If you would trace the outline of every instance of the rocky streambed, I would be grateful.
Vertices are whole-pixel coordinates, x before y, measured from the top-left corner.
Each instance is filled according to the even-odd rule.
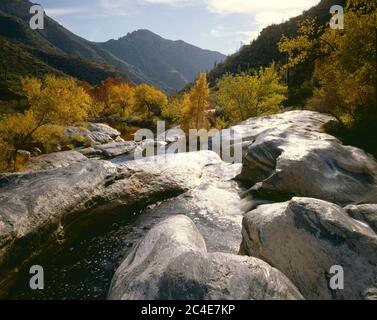
[[[293,111],[274,116],[251,119],[234,127],[243,137],[243,164],[227,164],[211,151],[169,155],[163,162],[153,158],[130,162],[131,143],[118,140],[116,133],[99,125],[93,125],[94,130],[108,130],[105,134],[88,135],[107,143],[97,144],[94,148],[51,155],[54,161],[42,156],[41,161],[35,160],[27,173],[0,176],[0,296],[10,299],[25,298],[48,299],[316,299],[377,299],[377,241],[376,226],[377,204],[377,164],[374,158],[359,149],[343,145],[334,137],[324,133],[325,126],[335,120],[329,116],[307,111]],[[45,272],[45,291],[29,290],[29,267],[34,264],[43,265]],[[343,290],[334,290],[329,284],[330,270],[336,264],[344,269],[345,281]],[[87,158],[108,158],[121,156],[112,162]]]

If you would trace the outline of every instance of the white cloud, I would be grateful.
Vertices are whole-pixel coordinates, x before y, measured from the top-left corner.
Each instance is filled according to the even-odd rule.
[[[269,25],[281,23],[295,16],[299,15],[302,11],[306,10],[319,3],[320,0],[239,0],[204,0],[206,3],[209,11],[215,13],[223,15],[236,14],[243,14],[251,17],[250,25],[254,21],[254,28],[250,28],[250,31],[237,31],[232,33],[231,31],[217,28],[211,31],[210,34],[215,37],[229,37],[233,36],[238,37],[244,36],[244,42],[249,42],[257,37],[262,30]]]
[[[217,27],[211,30],[208,35],[215,38],[225,38],[231,40],[229,41],[233,43],[236,45],[241,44],[241,45],[245,44],[249,44],[252,40],[256,39],[259,34],[259,31],[258,31],[236,30],[224,27],[225,26],[217,26]]]
[[[87,9],[83,8],[45,8],[45,11],[47,15],[52,16],[60,16],[76,14],[80,14],[88,11]]]
[[[263,12],[270,11],[278,12],[282,10],[284,11],[299,10],[301,11],[317,4],[320,0],[252,0],[206,0],[209,10],[213,12],[224,14],[240,13],[241,14],[255,14],[259,12]]]

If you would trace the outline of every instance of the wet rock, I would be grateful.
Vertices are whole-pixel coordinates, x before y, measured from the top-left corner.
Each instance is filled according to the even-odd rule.
[[[288,279],[278,271],[259,259],[221,253],[208,253],[204,240],[192,221],[187,216],[179,215],[170,218],[155,226],[134,249],[118,269],[113,279],[108,298],[115,300],[166,300],[170,299],[183,300],[194,300],[267,299],[302,299],[301,295]]]
[[[173,158],[157,164],[147,163],[116,165],[106,161],[89,160],[74,164],[68,167],[24,174],[11,174],[0,176],[0,272],[2,276],[0,280],[0,295],[14,279],[15,273],[26,265],[28,261],[39,254],[47,248],[53,249],[70,241],[79,234],[81,229],[97,223],[110,223],[120,215],[132,215],[134,211],[170,197],[180,194],[200,184],[200,179],[204,167],[213,162],[215,157],[210,152],[199,152],[194,154],[183,154],[178,158]]]
[[[241,199],[240,195],[244,190],[233,179],[241,170],[241,165],[233,165],[222,162],[216,154],[212,153],[214,161],[203,169],[200,183],[195,187],[182,194],[177,197],[158,203],[149,208],[139,217],[138,221],[135,225],[136,229],[145,226],[151,228],[159,222],[169,216],[178,214],[183,214],[189,217],[193,220],[206,242],[208,249],[211,251],[230,253],[237,253],[241,242],[242,219],[245,212],[244,207],[248,199]],[[179,153],[175,156],[179,157]]]
[[[52,169],[66,167],[72,164],[88,160],[84,155],[76,151],[66,151],[62,152],[47,154],[32,158],[25,166],[25,171],[31,171],[50,170]]]
[[[251,192],[255,195],[262,198],[270,198],[280,201],[289,199],[293,196],[311,197],[325,200],[343,205],[365,203],[377,203],[377,163],[372,156],[357,148],[342,145],[336,138],[323,132],[326,124],[334,121],[333,117],[310,111],[292,111],[277,115],[250,119],[232,128],[244,136],[244,141],[250,142],[243,160],[243,169],[238,178],[252,187]]]
[[[377,287],[377,235],[368,225],[352,218],[340,207],[334,204],[320,200],[308,198],[293,198],[290,202],[263,205],[252,211],[245,216],[243,223],[243,240],[240,253],[260,258],[281,271],[295,284],[306,299],[368,299],[372,297],[371,292],[375,292]],[[341,266],[344,271],[344,290],[334,290],[330,286],[330,280],[333,275],[329,273],[332,266]]]

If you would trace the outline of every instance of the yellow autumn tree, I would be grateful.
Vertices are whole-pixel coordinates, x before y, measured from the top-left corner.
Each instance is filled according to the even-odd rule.
[[[190,97],[188,94],[184,94],[178,96],[171,99],[167,105],[163,107],[162,112],[162,117],[167,120],[171,121],[173,123],[179,123],[182,121],[183,113],[184,115],[184,110],[187,110],[188,106],[190,103]]]
[[[29,104],[29,108],[23,113],[13,114],[7,115],[0,120],[0,140],[2,145],[6,145],[7,154],[2,154],[2,163],[6,162],[15,164],[18,150],[23,149],[28,150],[36,143],[40,142],[44,145],[48,142],[49,138],[55,138],[62,134],[61,126],[69,125],[73,125],[87,120],[87,115],[91,100],[89,96],[82,87],[78,86],[76,80],[69,78],[59,78],[55,76],[47,76],[42,80],[35,78],[23,78],[21,81],[22,88]]]
[[[377,81],[376,68],[376,39],[377,17],[377,5],[376,1],[360,0],[349,0],[344,14],[345,25],[343,30],[333,30],[328,25],[324,27],[317,27],[314,19],[307,20],[302,23],[297,36],[293,38],[283,37],[279,44],[280,51],[287,54],[288,58],[287,68],[293,68],[306,61],[315,61],[314,82],[318,84],[314,90],[313,96],[308,102],[308,106],[314,110],[331,114],[347,127],[358,127],[364,129],[368,126],[372,127],[377,120],[376,97],[376,85]]]
[[[162,110],[168,103],[168,99],[166,95],[158,89],[150,85],[146,84],[141,84],[136,87],[135,92],[135,106],[136,110],[145,116],[149,119],[153,117],[153,115],[160,115]]]
[[[286,86],[281,84],[278,73],[274,63],[269,68],[261,68],[256,75],[244,74],[227,74],[220,79],[217,83],[217,100],[223,114],[233,123],[245,120],[250,117],[263,116],[281,112],[281,104],[286,98],[286,94],[287,90]]]
[[[208,128],[209,123],[208,121],[207,114],[210,104],[210,92],[207,80],[207,76],[206,73],[201,73],[198,79],[188,95],[189,100],[184,109],[182,118],[181,123],[182,128],[187,132],[191,129],[203,129]]]
[[[123,118],[128,117],[131,115],[135,107],[135,89],[128,84],[122,83],[111,87],[109,94],[109,108],[108,113],[112,115],[116,115]]]

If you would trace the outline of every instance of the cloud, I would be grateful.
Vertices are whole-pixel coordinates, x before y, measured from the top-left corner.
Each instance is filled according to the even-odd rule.
[[[209,36],[216,38],[227,38],[232,40],[232,42],[246,44],[250,43],[252,40],[256,39],[259,34],[259,31],[241,30],[236,30],[224,27],[225,26],[217,26],[217,27],[213,29],[209,32]]]
[[[192,6],[198,4],[198,1],[196,0],[141,0],[141,2],[143,2],[146,4],[160,4],[174,6],[178,7],[185,6]]]
[[[73,8],[66,7],[68,8],[45,8],[45,11],[47,15],[52,16],[60,16],[77,14],[81,14],[89,11],[88,9],[82,8]]]
[[[222,15],[239,14],[250,16],[250,24],[254,24],[253,29],[251,26],[250,31],[233,31],[225,30],[222,28],[217,28],[211,31],[210,34],[215,37],[228,37],[232,36],[239,37],[244,36],[244,42],[249,42],[257,37],[262,30],[269,25],[281,23],[293,17],[298,15],[303,11],[319,3],[320,0],[236,0],[203,0],[205,1],[210,12]]]
[[[319,2],[319,0],[288,0],[284,1],[280,0],[206,0],[208,8],[211,12],[214,12],[222,14],[230,14],[234,13],[245,14],[255,14],[259,12],[278,12],[282,10],[286,12],[294,10],[297,12],[297,9],[301,11],[305,9],[309,8]]]

